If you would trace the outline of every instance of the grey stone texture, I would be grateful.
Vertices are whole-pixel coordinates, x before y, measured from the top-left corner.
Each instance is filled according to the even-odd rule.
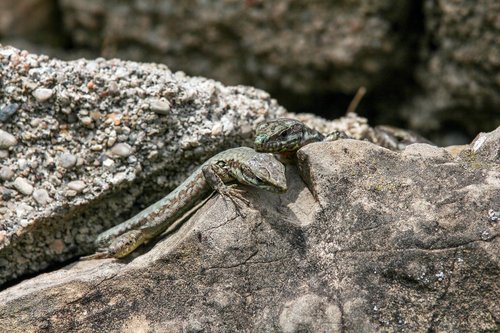
[[[0,176],[0,285],[9,280],[42,270],[53,264],[93,251],[93,241],[96,235],[165,195],[189,175],[193,168],[214,154],[226,148],[252,142],[253,125],[257,122],[283,115],[285,111],[266,92],[249,87],[227,87],[218,82],[202,78],[191,78],[180,72],[173,73],[165,65],[147,64],[103,59],[66,62],[0,45],[0,105],[17,104],[21,107],[4,122],[0,123],[0,148],[4,152]],[[150,100],[167,99],[171,105],[168,114],[159,114],[151,111]],[[40,91],[41,87],[51,90],[50,101],[34,96],[33,91]],[[32,196],[33,189],[44,189]]]
[[[443,149],[423,144],[411,145],[401,152],[393,152],[364,141],[348,140],[311,144],[298,152],[300,168],[289,166],[287,174],[290,190],[282,195],[246,188],[250,206],[236,206],[218,195],[212,198],[187,221],[153,244],[143,247],[139,252],[124,260],[98,260],[78,262],[63,269],[36,277],[0,292],[0,324],[10,332],[40,331],[119,332],[130,331],[173,332],[222,331],[229,332],[495,332],[500,314],[499,289],[499,225],[487,217],[492,208],[498,210],[500,201],[500,177],[499,160],[482,159],[499,150],[499,128],[480,144],[464,148],[456,158]]]
[[[173,69],[217,79],[226,84],[247,84],[268,90],[292,111],[313,112],[330,119],[340,115],[359,86],[367,86],[368,92],[361,109],[378,123],[404,124],[443,145],[467,143],[477,132],[493,130],[500,122],[500,80],[500,26],[497,19],[500,9],[498,0],[436,0],[402,1],[395,0],[353,1],[250,0],[240,1],[219,0],[209,1],[139,1],[19,0],[0,4],[0,36],[3,42],[68,59],[82,56],[93,58],[100,56],[164,63]],[[169,112],[169,102],[153,98],[150,105],[155,112]],[[82,116],[82,122],[89,124],[91,118]]]
[[[421,50],[421,63],[416,69],[416,78],[423,91],[415,96],[412,102],[403,108],[403,114],[409,119],[411,127],[439,131],[446,123],[465,128],[471,134],[481,129],[491,128],[500,125],[500,2],[495,0],[468,1],[464,0],[444,1],[425,0],[424,7],[426,33]]]

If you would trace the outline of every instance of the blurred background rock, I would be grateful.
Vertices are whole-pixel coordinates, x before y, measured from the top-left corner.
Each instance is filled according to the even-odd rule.
[[[127,0],[2,0],[0,4],[0,43],[64,59],[106,57],[167,64],[171,69],[216,79],[228,85],[245,84],[265,89],[290,111],[315,113],[329,119],[342,116],[359,86],[367,87],[367,93],[357,111],[360,115],[368,117],[371,124],[390,124],[415,130],[441,145],[468,143],[479,131],[489,131],[500,125],[500,0],[410,0],[341,0],[337,1],[261,0],[145,0],[141,1]]]

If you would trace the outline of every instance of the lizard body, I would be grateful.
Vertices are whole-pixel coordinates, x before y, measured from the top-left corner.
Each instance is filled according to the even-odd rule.
[[[328,141],[333,141],[345,138],[350,138],[345,132],[339,131],[335,131],[327,135],[325,135],[307,126],[303,123],[294,119],[282,118],[259,124],[256,128],[255,145],[256,151],[278,153],[294,152],[303,146],[313,142]],[[371,132],[366,134],[364,138],[380,146],[393,150],[403,150],[407,145],[418,142],[432,144],[430,141],[413,132],[389,126],[376,126]]]
[[[224,151],[209,159],[198,168],[182,183],[176,189],[160,200],[126,221],[102,233],[97,237],[96,242],[99,252],[89,258],[109,257],[110,256],[118,258],[126,256],[142,244],[162,233],[177,220],[194,207],[204,198],[214,190],[221,194],[230,198],[236,197],[243,201],[247,202],[241,195],[242,191],[233,187],[236,185],[225,185],[229,182],[235,182],[275,192],[285,192],[287,188],[284,167],[272,154],[258,153],[249,147],[239,147]]]

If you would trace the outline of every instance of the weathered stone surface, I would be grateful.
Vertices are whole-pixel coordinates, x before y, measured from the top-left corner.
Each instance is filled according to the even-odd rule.
[[[0,45],[0,105],[18,104],[23,106],[4,123],[0,123],[0,149],[10,149],[2,157],[2,172],[0,187],[5,188],[0,199],[0,230],[6,231],[0,242],[0,284],[10,279],[41,270],[56,262],[64,261],[92,250],[94,237],[105,228],[122,221],[132,213],[163,196],[189,175],[193,167],[225,148],[251,142],[252,128],[256,122],[284,114],[284,110],[265,92],[249,87],[227,87],[217,82],[202,78],[191,78],[180,72],[172,73],[166,66],[102,59],[65,62]],[[167,99],[171,104],[168,115],[161,115],[150,111],[148,99]],[[34,188],[43,188],[52,200],[41,206],[31,194]],[[50,102],[37,98],[32,93],[41,86],[51,91]],[[130,149],[112,152],[112,145]],[[14,183],[11,179],[24,179],[21,183]],[[53,243],[58,243],[57,251],[51,249]],[[217,134],[212,131],[215,126],[221,129]],[[15,188],[25,194],[8,190]]]
[[[500,123],[500,26],[499,22],[500,2],[496,0],[469,1],[465,0],[446,1],[424,0],[424,14],[427,43],[422,44],[421,56],[422,61],[415,69],[417,79],[424,92],[414,98],[413,103],[408,103],[404,110],[413,128],[427,130],[446,130],[446,124],[457,124],[471,134],[477,133],[478,129],[489,130]],[[445,143],[449,132],[441,131]]]
[[[465,144],[479,131],[489,131],[500,122],[499,112],[500,30],[497,18],[500,9],[498,0],[466,1],[433,0],[413,1],[382,0],[364,1],[313,1],[287,0],[265,1],[258,0],[238,1],[217,0],[200,2],[132,1],[85,1],[9,0],[0,4],[0,37],[17,35],[21,38],[4,40],[17,46],[67,59],[101,56],[166,63],[172,68],[217,79],[229,84],[248,84],[268,90],[292,111],[314,112],[329,119],[343,112],[355,90],[363,85],[369,89],[360,111],[368,111],[374,123],[404,123],[440,145]],[[57,27],[55,39],[61,44],[71,41],[71,49],[57,48],[57,43],[47,43],[47,37],[39,38],[40,33],[33,34],[33,28],[45,14],[45,21]],[[152,111],[165,114],[170,111],[170,100],[155,98],[147,101]],[[33,40],[33,36],[44,41],[43,45],[27,44],[22,38]],[[92,117],[84,116],[79,120],[92,127]],[[110,81],[109,94],[119,88]],[[65,29],[60,29],[60,21],[64,21]]]
[[[0,36],[5,37],[9,37],[22,36],[31,40],[42,39],[48,40],[47,36],[42,36],[46,38],[40,38],[40,33],[46,33],[53,23],[55,11],[55,3],[49,0],[2,0],[0,3]]]
[[[394,0],[344,2],[316,1],[311,5],[299,0],[259,1],[235,1],[219,0],[194,3],[190,1],[176,3],[145,1],[139,5],[134,1],[122,1],[118,7],[114,2],[65,0],[60,2],[66,30],[72,36],[75,44],[101,50],[106,57],[115,57],[163,62],[174,68],[193,74],[216,78],[227,84],[249,84],[266,89],[284,89],[297,93],[317,91],[332,91],[352,93],[362,85],[371,88],[387,78],[387,72],[404,69],[410,63],[411,22],[408,18],[413,8],[409,2]],[[406,34],[404,40],[393,30],[396,25]]]
[[[231,203],[216,195],[176,231],[151,245],[126,260],[98,260],[76,263],[58,271],[42,275],[0,292],[0,326],[11,332],[38,331],[42,330],[91,332],[156,331],[347,332],[494,332],[500,314],[498,277],[500,272],[498,232],[500,226],[488,219],[488,210],[500,204],[500,176],[499,161],[483,161],[481,155],[476,156],[479,163],[453,156],[443,149],[423,144],[412,145],[399,154],[363,141],[342,140],[334,142],[308,145],[299,152],[302,176],[307,180],[312,192],[305,186],[295,168],[288,169],[289,191],[281,195],[247,188],[251,207],[239,207],[240,215]]]

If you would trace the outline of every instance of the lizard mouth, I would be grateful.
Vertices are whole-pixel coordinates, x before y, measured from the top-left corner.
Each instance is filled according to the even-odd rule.
[[[287,187],[285,183],[284,185],[277,184],[273,185],[269,185],[263,186],[261,187],[267,191],[269,191],[275,193],[284,193],[287,191]]]

